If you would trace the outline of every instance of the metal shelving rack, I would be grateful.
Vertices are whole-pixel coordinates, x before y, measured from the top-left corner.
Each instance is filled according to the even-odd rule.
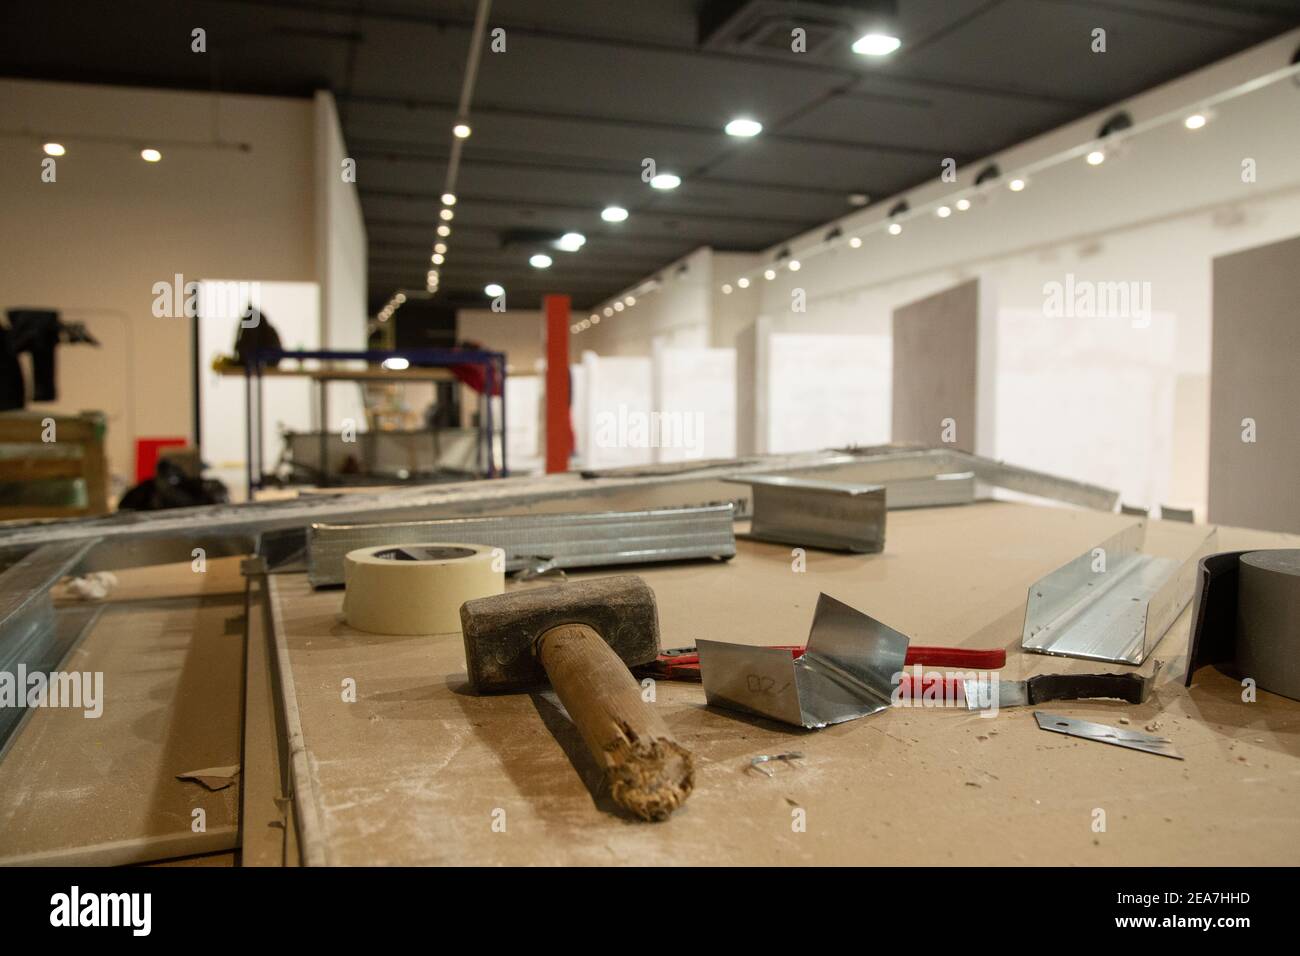
[[[317,383],[319,421],[322,438],[322,466],[325,462],[326,423],[328,419],[326,384],[331,381],[373,381],[377,379],[374,368],[387,359],[404,358],[410,363],[407,369],[384,375],[377,380],[416,380],[422,370],[444,370],[453,366],[479,366],[484,372],[484,389],[479,398],[478,457],[484,476],[489,478],[502,477],[507,474],[505,430],[506,426],[506,357],[504,353],[482,350],[416,348],[385,351],[345,351],[323,350],[305,351],[257,350],[245,357],[245,391],[246,476],[249,496],[263,486],[262,437],[262,388],[267,366],[275,366],[282,360],[333,362],[366,361],[367,369],[301,370],[302,375]],[[502,436],[499,469],[494,439],[495,427],[491,396],[500,387],[500,429]],[[442,376],[429,375],[427,380],[437,380]]]

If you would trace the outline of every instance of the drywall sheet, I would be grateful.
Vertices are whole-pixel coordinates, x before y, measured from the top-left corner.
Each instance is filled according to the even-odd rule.
[[[779,453],[882,443],[889,441],[890,373],[890,343],[886,336],[768,333],[758,349],[760,368],[759,387],[764,393],[759,404],[761,435],[760,453]]]
[[[1210,397],[1210,438],[1208,500],[1209,520],[1272,530],[1300,532],[1300,253],[1300,237],[1214,259]]]
[[[1080,318],[1052,317],[1039,310],[1001,310],[998,314],[996,377],[996,458],[1120,490],[1123,502],[1148,507],[1168,502],[1173,461],[1176,323],[1173,314],[1156,312],[1143,317]]]
[[[297,800],[307,805],[303,857],[328,864],[625,865],[1079,865],[1300,864],[1300,752],[1300,704],[1265,692],[1243,704],[1238,683],[1208,667],[1185,689],[1181,674],[1191,614],[1185,612],[1138,673],[1150,675],[1156,657],[1166,662],[1153,697],[1141,706],[1101,700],[1054,703],[1053,711],[1099,722],[1142,727],[1156,720],[1186,758],[1185,762],[1040,732],[1029,708],[1004,709],[988,719],[959,708],[901,707],[812,733],[706,706],[701,684],[658,681],[654,707],[697,760],[696,789],[684,807],[663,823],[641,824],[621,814],[601,786],[601,774],[551,689],[478,697],[467,686],[460,634],[394,638],[363,634],[338,623],[340,592],[313,592],[303,575],[270,575],[285,669],[300,720],[303,759],[295,764]],[[704,637],[749,645],[803,642],[821,591],[908,633],[915,643],[1008,648],[1004,678],[1097,671],[1098,663],[1019,653],[1025,596],[1032,581],[1132,521],[1116,514],[998,502],[890,513],[888,552],[869,556],[808,551],[805,572],[792,574],[790,548],[741,539],[729,562],[689,562],[638,569],[656,594],[664,646],[687,646]],[[1153,554],[1184,558],[1195,548],[1206,527],[1153,521],[1146,542]],[[1300,538],[1222,528],[1223,548],[1294,546]],[[766,776],[750,767],[753,756],[793,751],[804,755]],[[344,676],[356,679],[356,702],[343,700],[338,689]],[[1094,807],[1107,808],[1107,831],[1094,832]]]
[[[736,457],[736,353],[734,349],[688,348],[661,347],[654,350],[653,361],[654,409],[660,416],[657,430],[656,461],[665,462]]]
[[[747,457],[756,453],[759,437],[758,421],[760,416],[760,394],[757,387],[759,330],[760,322],[756,321],[744,327],[735,337],[736,369],[736,453],[738,457]]]
[[[583,355],[584,378],[583,387],[583,407],[580,415],[574,414],[574,428],[586,432],[580,445],[584,451],[584,462],[588,468],[604,468],[649,464],[655,460],[651,414],[653,407],[652,360],[645,357],[602,357],[587,351]]]
[[[892,360],[893,364],[891,442],[919,442],[929,445],[949,444],[968,453],[977,451],[980,307],[978,279],[960,285],[893,310]]]

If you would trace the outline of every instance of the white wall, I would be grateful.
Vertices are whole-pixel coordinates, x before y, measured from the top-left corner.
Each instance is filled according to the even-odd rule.
[[[328,227],[318,224],[318,193],[326,167],[315,156],[323,105],[307,100],[10,80],[0,82],[0,309],[26,305],[58,308],[67,320],[83,321],[104,347],[70,346],[59,349],[60,402],[34,407],[65,412],[101,408],[107,415],[110,470],[123,481],[133,479],[136,437],[192,436],[192,322],[184,317],[155,317],[153,284],[181,274],[187,282],[212,278],[319,283],[329,297],[328,342],[364,343],[365,247],[354,193],[334,190]],[[56,160],[56,182],[42,182],[43,142],[63,142],[67,155]],[[153,144],[164,154],[161,163],[148,164],[139,157],[141,144]],[[243,419],[242,402],[226,413]],[[317,248],[328,239],[328,256]]]
[[[507,364],[507,419],[508,465],[511,473],[527,473],[544,468],[544,348],[545,315],[539,310],[508,309],[501,313],[488,309],[459,309],[457,313],[457,342],[474,342],[486,350],[504,352]],[[468,428],[478,407],[478,395],[466,386],[460,386],[462,423]],[[494,422],[500,420],[494,411]]]
[[[665,267],[656,274],[662,277],[654,291],[634,294],[635,304],[609,317],[597,312],[600,322],[589,329],[571,337],[571,357],[576,358],[584,351],[594,351],[605,356],[648,356],[654,347],[707,347],[711,340],[712,297],[715,284],[711,249],[702,248]],[[574,321],[582,320],[590,314],[574,311]]]
[[[1207,468],[1211,261],[1215,256],[1296,235],[1300,227],[1300,92],[1290,78],[1214,108],[1209,125],[1191,132],[1178,123],[1139,135],[1097,168],[1078,160],[1031,175],[1028,189],[1016,194],[1000,187],[944,221],[929,215],[909,221],[897,238],[883,232],[885,214],[897,198],[907,198],[914,209],[968,187],[990,159],[1005,173],[1090,140],[1105,119],[1122,107],[1138,122],[1199,102],[1236,84],[1287,66],[1300,38],[1299,30],[960,170],[955,184],[933,183],[840,220],[845,237],[823,254],[807,254],[826,232],[825,224],[751,259],[741,257],[718,269],[721,255],[713,256],[710,332],[714,345],[729,345],[760,316],[774,334],[890,335],[892,309],[976,276],[993,291],[998,309],[1046,316],[1045,285],[1067,281],[1149,283],[1151,309],[1172,324],[1172,345],[1153,347],[1152,362],[1170,364],[1173,394],[1169,416],[1148,395],[1139,418],[1149,423],[1147,444],[1161,453],[1117,462],[1111,437],[1117,406],[1109,401],[1084,404],[1070,427],[1006,439],[1023,465],[1051,467],[1071,443],[1078,451],[1075,477],[1116,484],[1142,504],[1193,505],[1204,518]],[[751,289],[735,290],[737,277],[774,259],[776,250],[789,244],[803,265],[797,274],[782,269],[771,282],[750,271]],[[1042,363],[1068,358],[1075,336],[1063,327],[1040,341]],[[633,339],[626,314],[600,331],[621,345]],[[1078,384],[1104,393],[1120,384],[1109,380],[1104,366],[1093,365],[1092,378]],[[999,389],[998,402],[1034,402],[1031,391]],[[1242,182],[1242,161],[1248,157],[1256,163],[1257,181]],[[792,311],[795,289],[806,298],[807,312]],[[600,338],[583,336],[583,346],[603,351]],[[864,234],[860,249],[846,242],[856,231]],[[721,283],[733,284],[732,296],[720,297]],[[1078,365],[1088,368],[1091,356],[1083,350]]]
[[[1013,448],[1018,464],[1055,467],[1075,449],[1073,477],[1116,485],[1140,505],[1165,503],[1192,506],[1204,517],[1207,467],[1211,260],[1218,255],[1300,233],[1300,114],[1294,82],[1285,80],[1216,108],[1207,127],[1191,132],[1176,124],[1140,135],[1097,168],[1077,160],[1032,176],[1028,188],[1017,194],[999,188],[969,211],[941,220],[930,215],[907,222],[900,237],[871,232],[857,251],[842,245],[823,256],[801,256],[803,269],[762,284],[761,310],[775,320],[774,330],[876,331],[895,306],[977,275],[992,285],[999,308],[1044,313],[1045,285],[1067,281],[1149,283],[1151,310],[1171,316],[1172,356],[1152,342],[1149,358],[1155,363],[1172,362],[1172,417],[1151,405],[1164,399],[1133,394],[1128,401],[1146,403],[1135,415],[1150,423],[1146,444],[1164,453],[1116,457],[1114,432],[1132,427],[1134,415],[1122,420],[1112,401],[1093,401],[1071,426],[1011,437],[999,430],[998,448]],[[1122,104],[1138,123],[1248,79],[1286,66],[1300,36],[1297,32]],[[995,157],[1004,172],[1089,139],[1113,108]],[[934,183],[907,196],[914,208],[970,183],[984,162],[960,170],[958,187]],[[1102,396],[1121,385],[1080,346],[1079,366],[1093,365],[1093,378],[1077,383]],[[1044,367],[1070,353],[1072,332],[1063,328],[1041,341],[1040,358]],[[879,220],[892,203],[844,221],[845,235]],[[808,292],[808,315],[792,314],[789,295],[796,286]],[[1033,402],[1033,392],[1010,393],[1001,385],[998,402]],[[1256,161],[1257,182],[1242,182],[1242,160]],[[815,242],[820,230],[790,242],[794,249]]]
[[[460,309],[457,313],[457,342],[471,341],[488,350],[504,352],[507,357],[507,374],[527,375],[537,373],[545,365],[539,366],[545,355],[545,320],[541,310],[509,310],[497,313],[489,309]]]
[[[367,236],[357,188],[366,169],[359,165],[345,176],[344,161],[350,159],[341,128],[333,95],[327,91],[317,91],[313,104],[315,135],[315,225],[316,273],[320,280],[320,347],[335,350],[364,350],[367,343]],[[364,431],[365,419],[361,385],[341,382],[326,385],[328,429],[338,431],[344,418],[355,422]]]

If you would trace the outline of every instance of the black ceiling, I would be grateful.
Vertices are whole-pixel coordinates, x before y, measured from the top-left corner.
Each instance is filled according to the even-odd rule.
[[[702,45],[699,8],[742,5],[684,0],[495,0],[488,26],[506,29],[507,52],[484,54],[471,112],[474,134],[464,145],[454,226],[440,299],[482,305],[487,281],[505,284],[512,308],[535,307],[542,291],[570,292],[579,308],[593,305],[703,243],[729,250],[756,250],[849,211],[848,193],[868,193],[875,201],[935,177],[943,156],[968,162],[1300,25],[1300,0],[897,0],[894,27],[904,46],[891,57],[875,61],[849,53],[850,34],[834,35],[819,53]],[[336,93],[350,153],[354,156],[369,238],[370,302],[373,310],[397,287],[423,287],[476,5],[472,0],[43,0],[6,4],[0,19],[0,73],[15,76],[289,95],[327,88]],[[556,264],[544,273],[526,264],[533,247],[505,242],[518,231],[583,232],[589,241],[579,253],[552,252]],[[666,194],[649,189],[639,177],[644,156],[683,176],[682,187]],[[759,138],[740,142],[721,133],[726,121],[744,113],[765,123]],[[837,6],[871,7],[871,0],[792,4],[761,0],[772,8],[796,6],[811,24]],[[208,30],[208,57],[191,55],[187,38],[195,25]],[[598,212],[612,202],[631,210],[624,224],[604,224]],[[1096,26],[1107,29],[1107,53],[1092,54],[1089,37]]]

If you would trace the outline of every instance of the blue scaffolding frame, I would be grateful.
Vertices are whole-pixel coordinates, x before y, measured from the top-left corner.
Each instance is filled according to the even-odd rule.
[[[281,360],[364,361],[369,365],[379,365],[387,359],[405,358],[411,367],[444,368],[463,365],[478,366],[484,370],[484,389],[479,398],[478,459],[486,478],[502,477],[508,474],[506,455],[506,357],[504,353],[475,349],[410,348],[385,351],[364,350],[356,351],[314,350],[307,351],[255,350],[245,356],[245,399],[246,473],[248,494],[262,487],[264,478],[262,455],[262,407],[263,371],[267,365],[278,364]],[[326,473],[325,443],[327,414],[326,379],[317,379],[319,420],[322,439],[321,473]],[[500,429],[502,436],[499,469],[494,446],[494,420],[491,397],[500,388]],[[347,380],[347,370],[332,370],[332,380]]]

